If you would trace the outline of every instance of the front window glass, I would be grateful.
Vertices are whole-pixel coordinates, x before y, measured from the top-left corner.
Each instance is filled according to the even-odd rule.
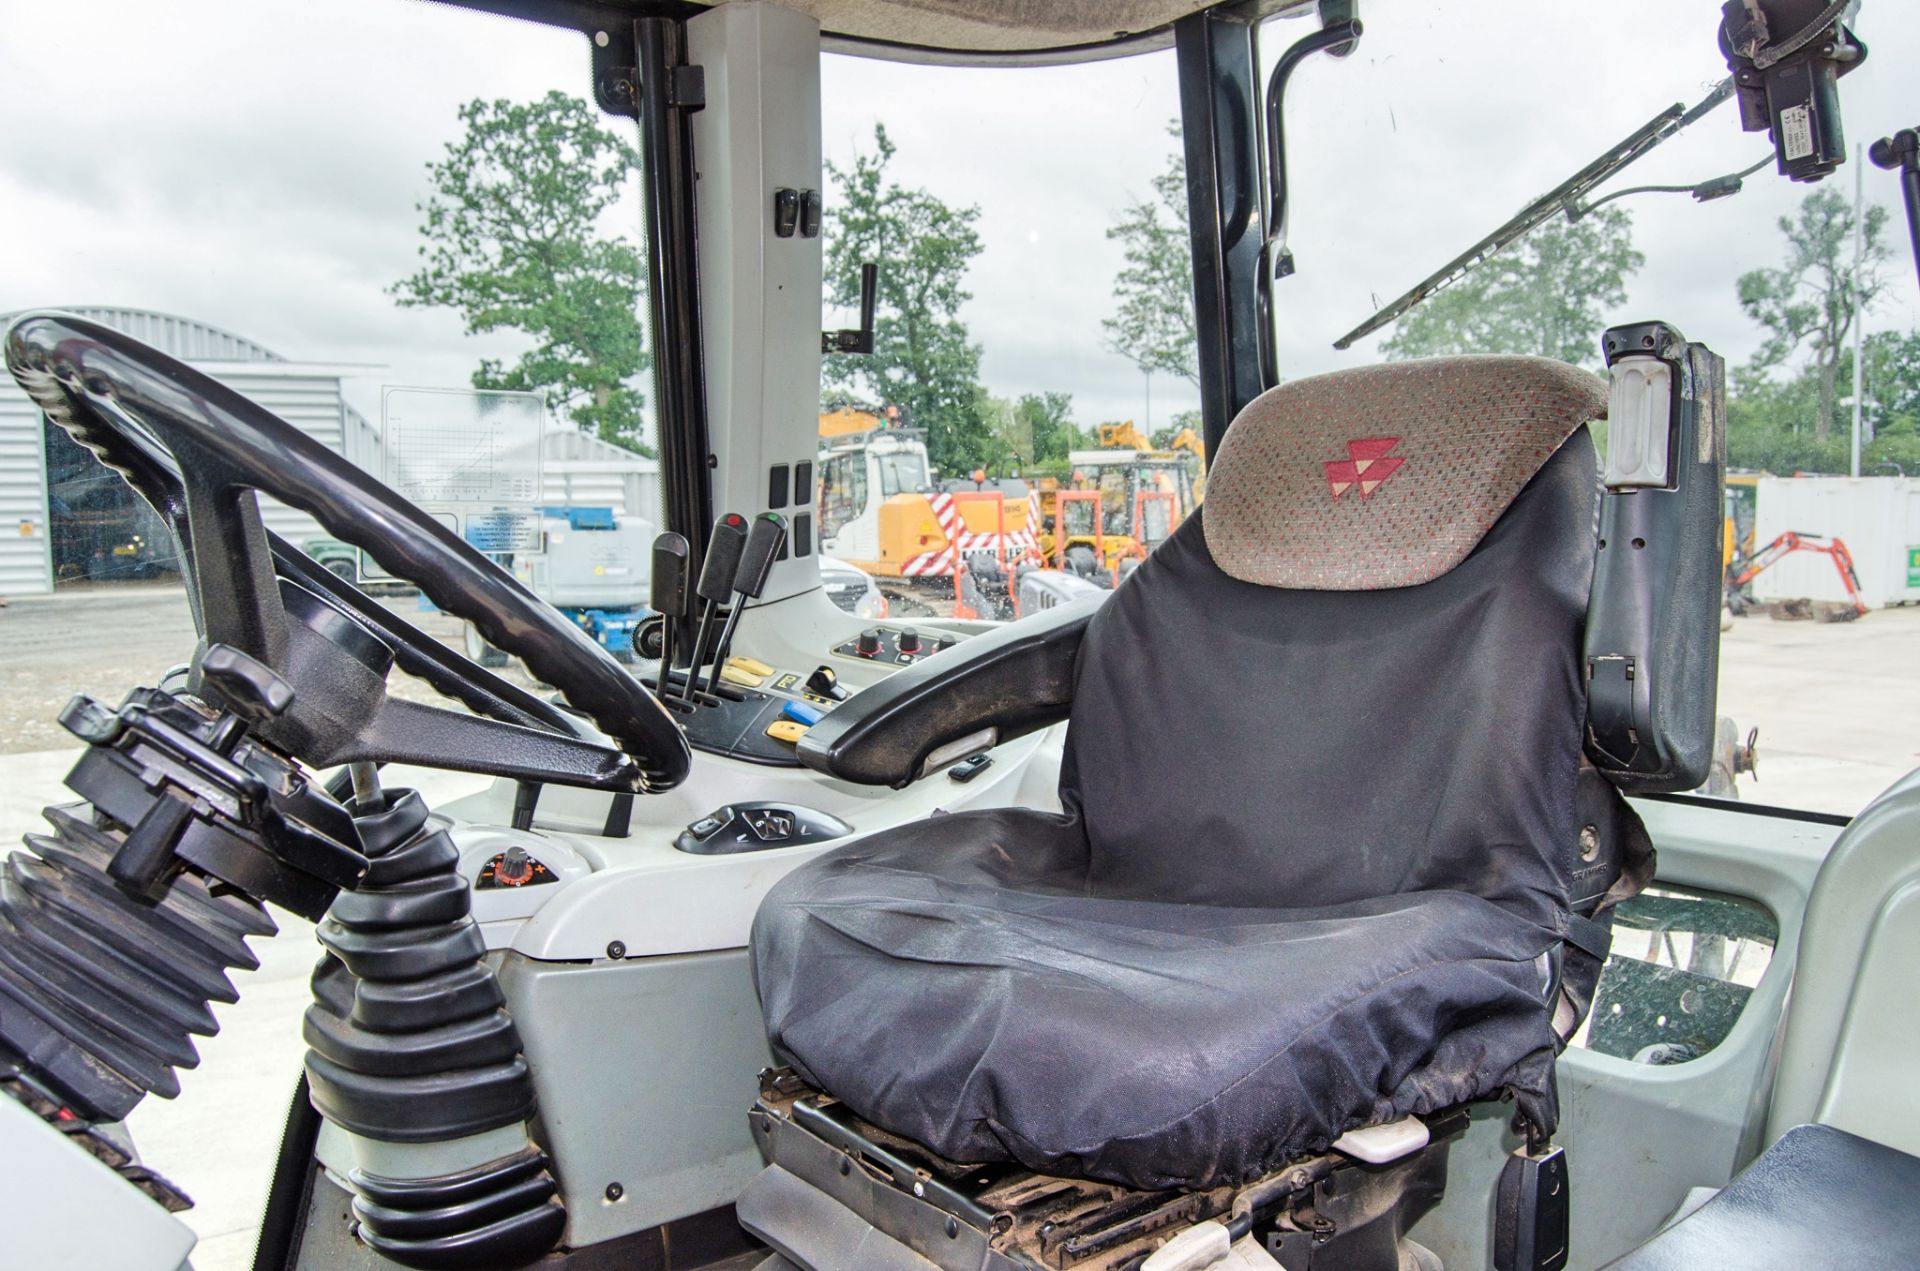
[[[919,493],[927,488],[928,481],[925,462],[916,454],[884,454],[877,456],[881,496],[885,498],[904,493]]]
[[[1920,591],[1920,312],[1897,182],[1852,149],[1903,126],[1912,102],[1898,65],[1920,53],[1920,9],[1864,6],[1854,27],[1874,58],[1841,82],[1848,160],[1833,177],[1806,185],[1777,176],[1768,135],[1741,130],[1735,105],[1722,103],[1592,192],[1576,220],[1560,214],[1345,351],[1333,344],[1673,103],[1698,104],[1728,73],[1715,42],[1716,5],[1682,19],[1662,0],[1624,0],[1601,26],[1526,0],[1382,0],[1367,7],[1363,42],[1349,58],[1311,57],[1294,74],[1285,108],[1289,199],[1287,241],[1296,271],[1272,285],[1280,375],[1289,380],[1372,362],[1451,354],[1516,353],[1551,356],[1600,374],[1599,336],[1608,325],[1659,317],[1726,358],[1728,373],[1727,607],[1704,639],[1721,641],[1713,793],[1799,809],[1852,815],[1920,761],[1903,721],[1919,709]],[[1261,29],[1264,66],[1312,28],[1309,21],[1274,20]],[[1483,39],[1497,29],[1553,56],[1512,58]],[[1688,189],[1742,171],[1735,194],[1701,202]],[[1856,176],[1863,200],[1858,302],[1853,298]],[[1856,414],[1861,434],[1857,477],[1850,456]],[[1572,87],[1606,82],[1603,95]]]
[[[879,265],[875,352],[865,356],[828,355],[823,361],[822,435],[838,439],[854,428],[881,430],[887,446],[874,455],[872,488],[850,505],[846,486],[820,492],[824,550],[874,575],[899,616],[1013,617],[1019,610],[1018,580],[1036,570],[1066,570],[1068,549],[1081,565],[1069,588],[1112,588],[1125,561],[1144,553],[1130,484],[1118,458],[1139,451],[1186,455],[1198,444],[1196,368],[1174,57],[1166,51],[1086,65],[1021,69],[906,66],[830,56],[823,61],[826,330],[856,326],[861,265]],[[1056,499],[1061,493],[1102,497],[1098,526],[1089,503]],[[864,515],[891,499],[888,516]]]
[[[547,533],[581,550],[502,558],[553,604],[592,613],[592,637],[621,657],[646,590],[641,561],[661,517],[647,350],[636,123],[602,113],[591,99],[587,36],[447,5],[365,0],[309,5],[200,0],[188,5],[0,0],[0,95],[9,123],[0,141],[0,315],[56,307],[125,333],[193,367],[274,413],[330,452],[381,476],[385,389],[498,390],[538,402],[542,486],[513,500],[548,508]],[[149,508],[0,373],[0,836],[17,848],[44,803],[63,803],[78,744],[55,718],[82,691],[111,705],[192,657],[196,638],[174,540]],[[302,1045],[296,1015],[316,950],[310,924],[278,912],[281,936],[253,942],[264,966],[235,980],[246,1000],[217,1008],[222,1035],[182,1077],[184,1099],[145,1099],[128,1120],[145,1164],[182,1183],[198,1203],[180,1216],[201,1235],[195,1266],[246,1265]],[[530,689],[536,681],[404,583],[368,576],[358,552],[301,512],[266,502],[265,525],[426,633]],[[449,706],[416,678],[393,674],[391,693]],[[482,781],[436,772],[433,805]],[[209,1106],[231,1131],[208,1139]]]

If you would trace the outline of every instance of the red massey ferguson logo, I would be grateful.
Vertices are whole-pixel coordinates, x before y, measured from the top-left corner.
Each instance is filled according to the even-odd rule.
[[[1366,499],[1405,463],[1405,457],[1388,454],[1400,442],[1398,437],[1349,440],[1346,444],[1349,458],[1342,460],[1325,462],[1324,469],[1332,498],[1337,500],[1349,490],[1357,487],[1359,496]]]

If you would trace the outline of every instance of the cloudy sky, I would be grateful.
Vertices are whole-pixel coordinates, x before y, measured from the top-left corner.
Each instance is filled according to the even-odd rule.
[[[41,304],[111,304],[167,310],[230,328],[294,358],[367,364],[350,392],[372,414],[381,383],[461,385],[479,357],[514,353],[513,337],[468,338],[453,313],[397,309],[383,289],[413,267],[425,167],[457,133],[455,111],[464,100],[585,90],[587,54],[581,37],[411,0],[197,0],[192,4],[0,1],[0,311]],[[1696,100],[1725,73],[1714,45],[1718,0],[1619,0],[1603,8],[1530,0],[1363,0],[1367,36],[1352,58],[1309,62],[1295,78],[1288,118],[1295,192],[1291,237],[1300,271],[1275,289],[1282,371],[1292,377],[1374,357],[1374,342],[1337,354],[1330,341],[1668,103]],[[1176,92],[1171,52],[1078,67],[1040,70],[934,70],[835,57],[825,61],[824,136],[828,155],[844,162],[884,119],[897,143],[899,178],[980,208],[984,250],[970,276],[969,326],[984,350],[983,377],[994,394],[1067,390],[1082,422],[1140,416],[1149,408],[1144,378],[1101,342],[1120,253],[1104,232],[1171,154]],[[1630,199],[1645,263],[1620,318],[1658,317],[1744,361],[1760,337],[1733,299],[1737,275],[1780,255],[1775,224],[1806,192],[1763,170],[1737,198],[1699,207],[1682,195]],[[1920,5],[1867,0],[1857,28],[1873,55],[1842,87],[1850,142],[1917,123],[1910,77],[1920,65]],[[1642,162],[1616,183],[1690,182],[1745,167],[1769,151],[1764,135],[1742,134],[1728,105]],[[1920,325],[1920,297],[1897,235],[1888,296],[1869,328]],[[1150,387],[1154,419],[1195,402],[1192,389],[1159,376]],[[1895,208],[1894,178],[1869,167],[1867,197]],[[1267,28],[1267,58],[1308,28],[1290,21]],[[1832,179],[1851,197],[1852,167]]]

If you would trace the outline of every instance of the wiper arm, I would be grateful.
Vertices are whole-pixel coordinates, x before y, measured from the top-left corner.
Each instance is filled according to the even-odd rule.
[[[1667,108],[1549,192],[1530,203],[1508,221],[1333,343],[1336,350],[1343,350],[1395,320],[1558,213],[1579,205],[1586,194],[1729,98],[1734,88],[1731,76],[1718,84],[1692,109],[1679,102]]]

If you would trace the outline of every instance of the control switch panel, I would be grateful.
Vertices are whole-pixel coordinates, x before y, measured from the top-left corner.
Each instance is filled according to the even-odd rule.
[[[475,890],[492,890],[554,884],[559,881],[558,877],[546,864],[534,857],[521,847],[513,846],[493,856],[483,864],[474,884]]]
[[[684,852],[709,855],[741,853],[778,848],[821,844],[851,834],[853,827],[839,818],[813,809],[783,803],[762,802],[726,805],[689,825],[676,839],[675,847]]]
[[[914,628],[877,627],[866,628],[854,638],[835,646],[831,652],[841,657],[893,665],[908,665],[958,643],[959,637],[948,634],[923,633]]]

